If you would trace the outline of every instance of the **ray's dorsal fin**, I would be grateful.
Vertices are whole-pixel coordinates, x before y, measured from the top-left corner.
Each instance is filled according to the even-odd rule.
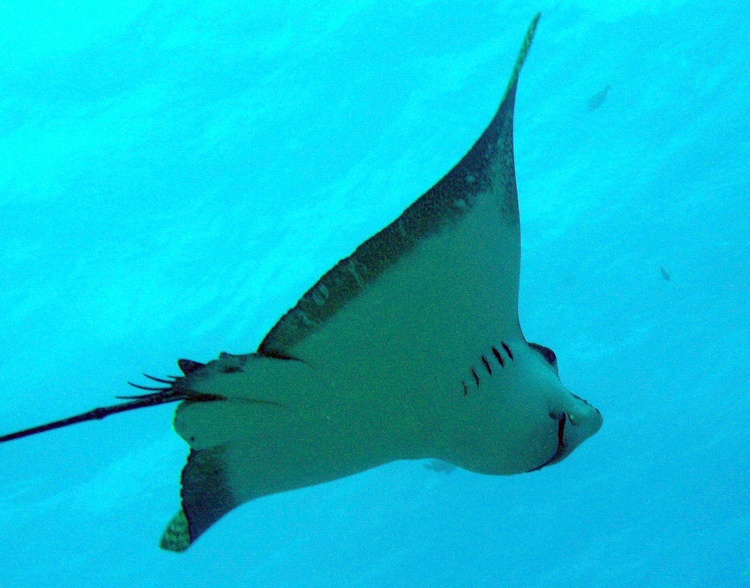
[[[205,364],[191,360],[185,359],[178,359],[178,365],[180,369],[186,376],[206,366]]]
[[[528,53],[541,14],[537,14],[528,28],[502,101],[494,117],[482,135],[458,164],[436,184],[404,211],[398,219],[359,246],[352,255],[342,260],[322,277],[298,302],[296,306],[286,313],[265,337],[258,349],[258,354],[270,356],[294,355],[293,347],[317,331],[340,310],[358,296],[409,253],[423,240],[439,233],[448,226],[457,223],[470,212],[480,194],[493,193],[505,222],[510,239],[514,241],[515,259],[510,261],[507,274],[514,274],[516,283],[520,265],[520,225],[513,148],[513,115],[519,74]],[[517,305],[517,284],[513,303]]]

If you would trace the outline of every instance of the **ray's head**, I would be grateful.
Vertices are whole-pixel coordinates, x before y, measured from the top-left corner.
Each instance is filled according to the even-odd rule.
[[[504,357],[501,365],[490,366],[480,378],[477,390],[471,390],[463,409],[465,427],[456,427],[453,448],[456,453],[447,459],[471,471],[489,474],[511,474],[535,471],[564,460],[580,445],[599,430],[603,423],[601,412],[585,400],[569,391],[562,383],[559,377],[556,354],[547,347],[519,339],[513,342],[503,343],[504,349],[492,348]],[[481,427],[472,428],[470,422],[482,422]]]
[[[557,446],[551,456],[527,471],[535,471],[547,466],[560,462],[573,452],[575,448],[599,431],[603,423],[603,419],[599,410],[580,397],[566,389],[560,381],[556,354],[550,348],[534,343],[529,343],[528,348],[542,357],[546,366],[532,366],[530,371],[542,371],[554,372],[554,378],[549,378],[549,383],[545,382],[546,378],[532,378],[539,383],[542,394],[548,394],[549,417],[557,428]],[[551,436],[545,430],[544,435],[547,439]]]

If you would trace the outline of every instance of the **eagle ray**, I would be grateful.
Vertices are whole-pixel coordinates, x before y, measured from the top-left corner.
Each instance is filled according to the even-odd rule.
[[[513,115],[519,75],[531,45],[540,15],[530,25],[499,108],[483,134],[456,166],[389,225],[328,271],[268,333],[254,354],[236,355],[224,353],[206,364],[184,359],[177,361],[183,375],[164,379],[145,375],[160,386],[133,385],[148,392],[120,403],[1,437],[2,442],[130,410],[179,401],[173,426],[191,447],[182,475],[181,508],[166,528],[160,546],[171,551],[184,551],[228,511],[255,498],[341,478],[399,459],[431,459],[485,474],[510,474],[534,471],[562,460],[603,425],[599,411],[561,385],[554,351],[524,338],[518,318],[518,291],[521,249],[519,213],[513,147]]]

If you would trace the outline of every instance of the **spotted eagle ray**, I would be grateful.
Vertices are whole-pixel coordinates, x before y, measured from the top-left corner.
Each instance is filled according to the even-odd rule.
[[[191,447],[182,475],[181,508],[168,525],[160,543],[165,550],[184,551],[228,511],[255,498],[330,481],[400,459],[438,459],[474,472],[499,475],[533,471],[561,461],[603,425],[599,410],[566,389],[560,381],[555,353],[547,347],[526,341],[519,323],[520,224],[513,147],[513,115],[518,78],[540,18],[537,14],[528,29],[502,102],[486,130],[460,162],[393,222],[328,271],[268,333],[254,354],[236,355],[225,353],[206,364],[183,359],[177,362],[184,375],[155,380],[160,386],[134,386],[147,390],[147,394],[120,398],[128,401],[1,437],[2,442],[126,411],[179,401],[173,426]]]

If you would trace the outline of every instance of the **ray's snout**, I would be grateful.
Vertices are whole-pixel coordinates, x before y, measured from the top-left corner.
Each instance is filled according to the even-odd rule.
[[[603,419],[600,411],[581,398],[569,392],[569,398],[566,398],[564,410],[550,412],[549,416],[556,422],[557,432],[557,448],[551,457],[538,466],[527,471],[537,471],[549,466],[560,462],[570,455],[573,451],[587,439],[599,431],[603,423]]]
[[[566,409],[567,421],[564,433],[564,442],[566,450],[565,454],[568,454],[590,437],[599,431],[603,423],[603,418],[599,410],[583,399],[571,393],[571,400],[569,405]]]

